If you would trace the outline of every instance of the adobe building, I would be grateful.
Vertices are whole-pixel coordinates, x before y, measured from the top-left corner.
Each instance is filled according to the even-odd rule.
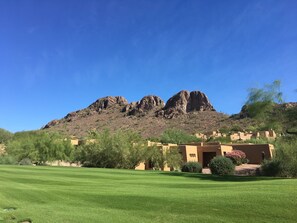
[[[207,140],[207,136],[205,134],[201,133],[197,133],[195,134],[196,138],[203,140]]]
[[[208,143],[202,142],[198,143],[184,144],[176,145],[178,144],[165,144],[153,142],[148,142],[148,146],[158,146],[161,152],[165,153],[170,148],[178,146],[183,162],[199,162],[203,167],[203,168],[207,167],[212,159],[217,156],[225,156],[229,152],[233,150],[240,150],[244,152],[250,164],[261,164],[264,159],[272,159],[274,152],[274,146],[270,144],[222,144],[218,142],[212,142]],[[147,161],[139,164],[135,169],[140,170],[151,170],[155,168]],[[162,170],[164,171],[170,171],[171,169],[166,164]]]
[[[231,141],[244,141],[253,139],[257,139],[262,138],[270,140],[275,140],[277,136],[275,132],[272,130],[268,130],[270,131],[262,131],[253,133],[251,132],[239,132],[231,134],[230,133],[230,137]]]
[[[265,138],[269,140],[275,140],[277,136],[276,137],[276,133],[272,130],[268,130],[270,131],[262,131],[258,132],[258,135],[256,136],[260,136],[257,138],[261,137],[259,138]]]
[[[238,140],[242,141],[251,140],[253,136],[253,133],[249,132],[235,132],[237,133],[230,134],[230,137],[231,141],[240,141]]]
[[[246,155],[247,160],[248,159],[250,164],[261,164],[261,162],[265,159],[270,159],[273,157],[274,151],[274,146],[271,144],[232,144],[233,150],[239,150],[243,151]]]
[[[224,133],[222,133],[218,130],[214,131],[213,131],[205,133],[206,138],[215,138],[213,139],[218,138],[224,137],[228,136]]]
[[[201,143],[203,142],[189,145],[179,145],[179,148],[183,158],[184,163],[185,162],[200,162],[203,167],[207,167],[212,159],[217,156],[223,156],[227,153],[232,151],[232,146],[228,145],[224,145],[216,142],[212,143]]]

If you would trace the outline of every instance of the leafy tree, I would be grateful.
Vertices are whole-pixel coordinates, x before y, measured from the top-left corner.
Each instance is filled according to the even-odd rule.
[[[183,161],[182,158],[182,156],[179,151],[178,147],[172,147],[165,152],[165,156],[166,162],[169,167],[174,169],[176,170],[180,169],[181,166]]]
[[[169,129],[164,131],[160,138],[162,143],[171,143],[180,144],[194,142],[200,142],[201,140],[194,136],[186,133],[184,131],[176,129]]]
[[[0,128],[0,144],[4,143],[2,144],[4,144],[8,142],[13,136],[13,133],[10,132],[4,129]]]
[[[87,143],[84,145],[78,147],[75,152],[75,156],[74,160],[79,161],[87,166],[109,168],[123,168],[134,169],[140,162],[144,161],[144,154],[146,150],[146,147],[140,135],[132,132],[127,132],[119,131],[113,134],[106,130],[102,132],[91,132],[88,138],[96,140],[91,143]]]
[[[279,103],[283,102],[282,96],[282,92],[280,90],[280,85],[281,83],[278,79],[271,84],[266,85],[262,88],[250,88],[249,91],[248,98],[245,104],[247,113],[248,113],[248,116],[255,118],[261,118],[266,117],[267,113],[271,112],[275,103]]]
[[[22,132],[16,133],[12,139],[11,139],[7,145],[7,153],[10,155],[15,156],[18,161],[19,161],[25,158],[28,158],[35,162],[39,164],[43,164],[48,161],[63,160],[67,161],[71,159],[73,148],[69,140],[66,140],[61,136],[55,133],[42,132],[36,131],[29,131],[27,132]]]
[[[164,154],[161,148],[155,145],[150,147],[149,147],[146,152],[145,157],[146,161],[150,163],[148,164],[155,169],[159,170],[164,168],[166,159]]]

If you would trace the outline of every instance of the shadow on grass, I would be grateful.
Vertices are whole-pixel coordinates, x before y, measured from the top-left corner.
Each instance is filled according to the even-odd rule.
[[[208,174],[189,173],[177,172],[161,172],[158,174],[169,176],[176,176],[185,177],[196,178],[200,180],[220,181],[237,182],[259,181],[263,180],[267,181],[268,180],[274,180],[287,179],[285,178],[272,177],[256,176],[237,176],[233,175],[227,176],[219,176]]]

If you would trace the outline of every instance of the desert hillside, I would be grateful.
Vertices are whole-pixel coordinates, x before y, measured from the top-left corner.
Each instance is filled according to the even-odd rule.
[[[252,120],[248,119],[235,119],[225,114],[217,112],[206,95],[199,91],[180,91],[169,99],[166,103],[158,96],[151,95],[143,97],[140,101],[129,103],[123,96],[108,96],[97,100],[86,108],[81,110],[75,111],[68,114],[63,118],[51,121],[42,128],[45,130],[54,131],[58,131],[67,135],[74,135],[78,137],[82,137],[86,135],[89,130],[98,130],[109,129],[113,131],[120,129],[125,130],[132,130],[138,132],[145,137],[152,137],[160,135],[164,130],[174,128],[180,129],[192,134],[198,132],[205,132],[223,128],[229,128],[233,126],[244,128],[252,124]]]

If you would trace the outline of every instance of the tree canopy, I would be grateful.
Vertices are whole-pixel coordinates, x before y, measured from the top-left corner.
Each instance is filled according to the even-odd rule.
[[[249,91],[248,98],[245,104],[248,115],[249,116],[253,118],[263,118],[269,112],[271,112],[275,103],[282,103],[283,101],[282,96],[282,92],[280,91],[280,87],[281,83],[278,79],[271,84],[267,84],[262,88],[251,88],[247,91]]]
[[[13,133],[10,132],[4,129],[0,128],[0,144],[3,143],[5,144],[6,143],[13,137]]]

